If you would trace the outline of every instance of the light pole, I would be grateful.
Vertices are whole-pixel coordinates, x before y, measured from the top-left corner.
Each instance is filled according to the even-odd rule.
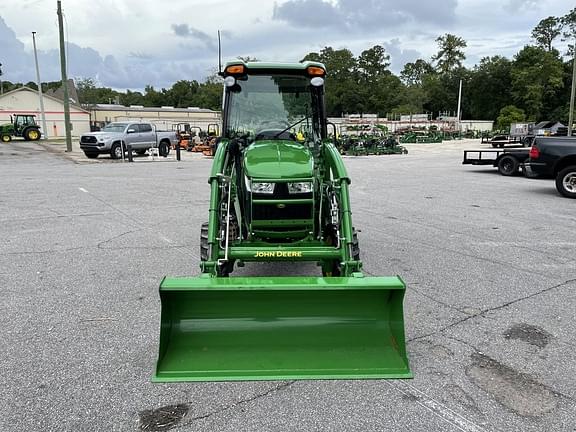
[[[72,151],[71,127],[70,118],[70,106],[67,77],[65,48],[63,26],[63,21],[61,5],[61,0],[57,0],[57,10],[59,29],[60,50],[61,68],[62,81],[64,98],[64,104],[65,124],[67,153]]]
[[[572,136],[573,122],[574,104],[576,84],[576,38],[575,38],[573,62],[573,68],[572,81],[571,92],[570,103],[569,114],[568,133],[569,138]]]
[[[35,37],[36,32],[32,32],[34,53],[36,72],[38,91],[40,107],[41,113],[42,127],[44,138],[45,140],[47,137],[48,131],[46,123],[46,119],[43,98],[43,94],[40,76]]]
[[[458,132],[460,136],[461,131],[461,127],[460,123],[461,119],[460,113],[461,109],[461,105],[462,85],[462,79],[460,79],[459,84],[458,104],[457,111],[457,120]]]
[[[4,94],[3,93],[3,83],[1,78],[3,74],[1,67],[2,67],[2,63],[0,63],[0,95]]]

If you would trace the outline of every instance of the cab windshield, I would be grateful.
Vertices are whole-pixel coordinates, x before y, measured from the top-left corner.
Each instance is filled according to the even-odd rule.
[[[110,123],[100,130],[103,132],[117,132],[122,133],[128,125],[127,123]]]
[[[319,134],[314,131],[312,101],[309,78],[303,76],[285,75],[252,75],[243,80],[239,79],[235,85],[229,89],[228,113],[226,131],[226,136],[231,137],[246,136],[255,139],[292,139],[302,141],[306,139],[312,139]]]

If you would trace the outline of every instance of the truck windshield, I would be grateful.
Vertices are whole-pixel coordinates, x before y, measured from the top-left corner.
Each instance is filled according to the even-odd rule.
[[[101,131],[106,132],[117,132],[122,133],[128,125],[129,124],[123,123],[111,123],[102,128]]]
[[[244,80],[238,80],[236,85],[230,89],[227,120],[226,136],[233,137],[245,135],[255,137],[266,132],[269,138],[277,137],[274,131],[279,132],[286,131],[301,139],[315,136],[312,118],[313,113],[309,79],[307,77],[290,75],[253,75]]]

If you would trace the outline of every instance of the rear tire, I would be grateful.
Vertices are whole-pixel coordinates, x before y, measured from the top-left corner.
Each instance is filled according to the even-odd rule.
[[[515,175],[518,171],[519,165],[518,160],[511,156],[503,156],[498,163],[498,170],[501,175],[506,176],[511,176]]]
[[[37,128],[32,127],[26,128],[23,133],[23,138],[27,141],[36,141],[40,139],[40,132]]]
[[[164,141],[163,141],[159,143],[158,148],[159,155],[163,157],[167,157],[169,155],[170,149],[169,145]]]
[[[576,164],[565,168],[558,173],[555,181],[556,187],[559,193],[565,197],[570,198],[576,198]]]

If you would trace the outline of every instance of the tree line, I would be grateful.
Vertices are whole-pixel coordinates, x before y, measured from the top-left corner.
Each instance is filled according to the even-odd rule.
[[[302,60],[320,61],[327,66],[326,91],[327,110],[330,117],[350,113],[376,113],[382,117],[414,113],[430,113],[434,119],[444,112],[456,113],[459,83],[463,82],[463,94],[461,111],[462,119],[497,120],[497,128],[503,128],[515,121],[559,120],[567,124],[576,28],[576,7],[562,17],[551,16],[541,20],[531,33],[532,43],[525,46],[511,59],[498,55],[482,58],[479,63],[470,68],[463,66],[467,41],[453,34],[445,34],[435,39],[439,50],[429,59],[419,59],[405,64],[399,76],[390,71],[390,57],[383,46],[375,45],[356,56],[348,49],[335,49],[328,46],[317,52],[308,53]],[[76,85],[82,105],[116,102],[125,105],[199,107],[217,110],[221,107],[222,84],[218,75],[214,74],[201,83],[195,80],[180,80],[167,89],[156,90],[152,85],[146,86],[143,92],[128,90],[124,92],[97,86],[92,78],[76,79]],[[559,41],[568,42],[568,51],[562,54],[555,46]],[[56,88],[60,82],[43,83],[43,89]],[[23,85],[4,82],[4,91]],[[36,83],[30,82],[25,84],[36,89]]]

